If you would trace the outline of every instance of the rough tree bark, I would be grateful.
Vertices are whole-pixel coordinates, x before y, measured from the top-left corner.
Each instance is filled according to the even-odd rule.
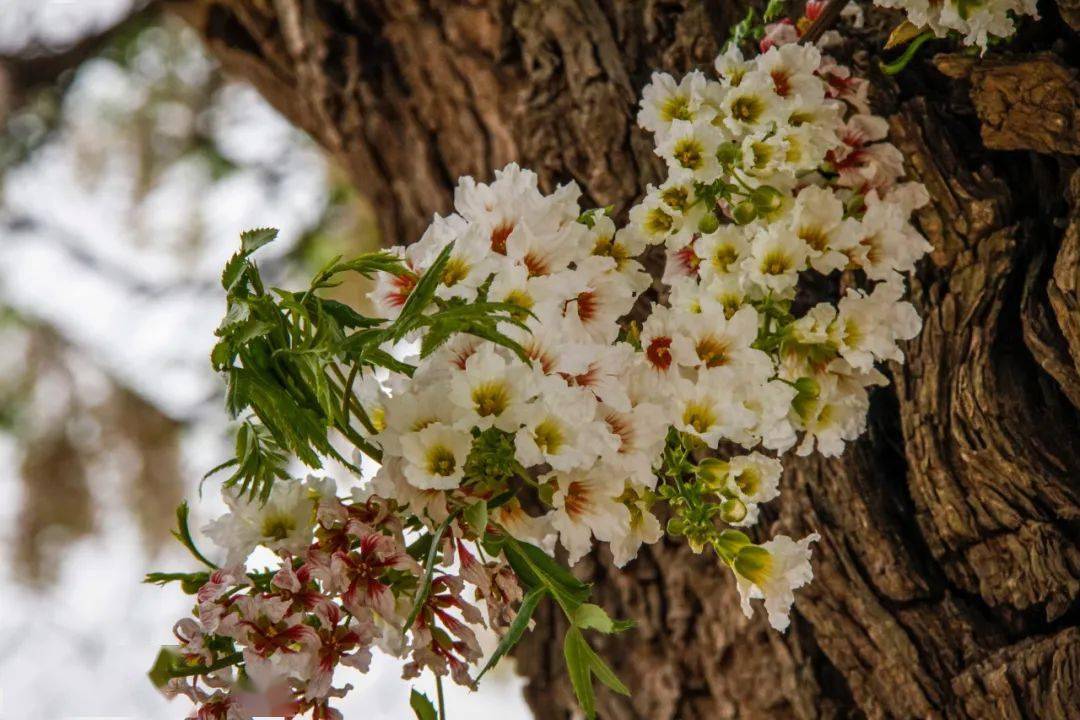
[[[838,459],[790,463],[782,496],[763,523],[797,536],[815,529],[823,538],[815,551],[815,583],[799,594],[793,627],[783,636],[740,614],[733,582],[713,561],[671,541],[648,549],[624,572],[615,571],[605,550],[577,568],[596,585],[601,604],[639,626],[601,648],[635,691],[632,700],[601,693],[601,717],[654,719],[871,717],[1080,718],[1080,263],[1080,175],[1074,173],[1080,142],[1074,1],[1041,8],[1045,19],[990,62],[927,53],[896,82],[875,74],[877,112],[890,116],[892,137],[934,199],[917,221],[935,247],[913,282],[913,298],[925,319],[925,330],[907,347],[908,365],[891,368],[896,385],[874,395],[869,435]],[[324,145],[349,171],[380,212],[387,241],[415,240],[434,213],[448,210],[452,184],[460,174],[485,176],[512,159],[536,170],[548,187],[573,178],[591,203],[625,210],[659,174],[649,139],[634,127],[636,95],[653,68],[679,73],[709,63],[746,3],[684,0],[538,0],[531,2],[402,0],[174,0],[170,5],[198,29],[226,69],[254,83],[275,106]],[[516,654],[532,707],[541,720],[571,717],[574,705],[559,650],[560,620],[548,611]],[[874,75],[866,50],[879,47],[889,19],[872,12],[848,51],[858,67]]]

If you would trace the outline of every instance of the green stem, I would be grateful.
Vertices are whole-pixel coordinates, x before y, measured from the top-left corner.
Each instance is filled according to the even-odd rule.
[[[894,75],[899,73],[909,64],[923,44],[934,37],[934,34],[928,30],[919,35],[911,41],[901,56],[891,63],[880,63],[880,67],[883,72],[888,75]]]
[[[437,700],[439,716],[439,720],[447,720],[441,675],[435,674]]]

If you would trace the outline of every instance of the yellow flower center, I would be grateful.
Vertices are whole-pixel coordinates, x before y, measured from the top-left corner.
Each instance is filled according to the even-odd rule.
[[[732,264],[738,259],[738,250],[732,245],[726,244],[716,246],[712,258],[712,263],[714,268],[719,272],[727,272]]]
[[[295,528],[295,522],[292,517],[285,515],[269,515],[263,519],[261,530],[261,534],[263,538],[276,541],[284,540]]]
[[[700,142],[693,138],[685,138],[676,142],[672,155],[679,163],[682,167],[693,170],[701,167],[703,163],[704,149]]]
[[[703,338],[696,344],[696,351],[699,358],[703,364],[710,368],[721,366],[726,364],[729,358],[729,348],[726,342],[714,336],[710,335]]]
[[[699,403],[692,402],[687,405],[684,411],[682,419],[684,424],[692,428],[697,432],[703,434],[716,422],[716,415],[710,407]]]
[[[509,404],[509,394],[505,383],[496,380],[483,383],[476,386],[472,392],[472,399],[475,410],[480,417],[497,416],[506,410]]]
[[[742,122],[749,123],[753,123],[759,118],[764,111],[764,104],[761,99],[751,95],[743,95],[736,99],[732,104],[731,109],[731,113],[734,118]]]
[[[663,202],[672,208],[680,211],[685,209],[689,202],[689,191],[686,187],[680,186],[672,186],[662,191],[660,196]]]
[[[659,208],[653,208],[646,217],[645,224],[646,230],[651,234],[657,235],[669,232],[673,225],[674,221],[672,217]]]
[[[452,287],[467,277],[471,267],[463,260],[459,258],[451,257],[445,266],[442,277],[442,283],[448,287]]]
[[[693,116],[689,109],[689,98],[684,95],[673,95],[664,102],[660,109],[660,114],[663,119],[668,122],[675,120],[691,120]]]
[[[760,267],[762,273],[768,275],[782,275],[794,267],[793,259],[781,250],[775,250],[766,254],[762,259]]]
[[[610,257],[616,261],[616,269],[622,269],[627,259],[629,259],[629,254],[625,247],[615,242],[613,238],[609,237],[600,237],[596,240],[592,254],[598,256],[603,256]]]
[[[445,477],[453,474],[456,467],[456,460],[452,451],[448,448],[441,445],[431,447],[427,452],[426,457],[426,469],[431,474]]]
[[[564,443],[565,436],[560,426],[555,420],[548,418],[538,424],[534,431],[534,435],[537,446],[544,452],[550,454],[557,454]]]

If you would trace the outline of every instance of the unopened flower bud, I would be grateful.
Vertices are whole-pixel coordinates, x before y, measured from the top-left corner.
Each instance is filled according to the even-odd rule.
[[[707,212],[701,219],[698,224],[698,230],[704,234],[709,234],[715,232],[720,225],[719,220],[713,212]]]
[[[743,200],[735,205],[732,211],[733,218],[737,224],[742,225],[748,224],[756,219],[758,212],[756,208],[752,202],[748,200]]]
[[[734,569],[739,575],[760,587],[767,581],[772,572],[773,560],[769,551],[762,547],[754,545],[749,545],[740,550],[734,561]]]
[[[729,498],[722,503],[720,507],[720,513],[721,517],[725,522],[732,523],[737,523],[743,520],[746,516],[748,511],[746,506],[743,502],[736,498]]]
[[[697,475],[710,485],[719,486],[725,481],[728,470],[728,463],[715,458],[706,458],[699,463],[697,467]]]
[[[680,536],[685,530],[685,522],[680,518],[676,517],[670,519],[667,524],[667,533],[673,536]]]
[[[725,166],[731,166],[737,163],[741,150],[740,146],[736,143],[732,142],[727,142],[720,145],[717,150],[716,155],[719,162]]]
[[[776,188],[769,186],[761,186],[753,190],[750,194],[749,199],[759,214],[768,214],[779,210],[783,204],[783,195]]]

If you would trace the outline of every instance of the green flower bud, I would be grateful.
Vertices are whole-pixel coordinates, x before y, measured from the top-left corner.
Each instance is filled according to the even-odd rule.
[[[773,558],[767,550],[759,546],[749,545],[740,550],[734,562],[734,569],[741,576],[760,587],[768,580],[772,572]]]
[[[745,225],[755,220],[758,214],[757,207],[749,200],[743,200],[735,205],[732,211],[735,222],[740,225]]]
[[[737,498],[729,498],[722,503],[720,507],[721,518],[726,522],[731,523],[736,523],[741,521],[746,517],[748,510],[745,504]]]
[[[714,541],[714,545],[717,551],[726,561],[731,562],[739,553],[741,549],[750,545],[750,540],[745,534],[737,530],[728,529],[721,532]]]
[[[700,219],[698,226],[699,231],[704,234],[709,234],[715,232],[720,225],[719,220],[713,212],[708,212]]]
[[[697,475],[710,484],[717,484],[721,483],[725,480],[728,470],[728,464],[725,462],[716,458],[706,458],[699,463],[697,467]]]
[[[759,214],[765,215],[779,210],[783,204],[783,196],[781,192],[775,188],[770,186],[761,186],[753,190],[750,194],[749,199]]]
[[[667,532],[669,535],[676,536],[682,535],[685,530],[685,523],[681,518],[675,517],[669,520],[667,524]]]
[[[741,149],[739,145],[733,142],[727,142],[720,145],[717,150],[716,155],[719,162],[725,166],[731,166],[737,164]]]

